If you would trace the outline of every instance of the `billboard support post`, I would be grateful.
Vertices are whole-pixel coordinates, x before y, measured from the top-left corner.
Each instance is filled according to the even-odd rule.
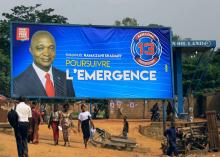
[[[166,111],[165,100],[162,101],[163,117],[163,133],[166,129]]]
[[[181,49],[177,49],[176,55],[176,59],[177,75],[177,87],[178,103],[178,113],[182,113],[184,112],[183,105],[183,93],[182,78],[182,56]]]

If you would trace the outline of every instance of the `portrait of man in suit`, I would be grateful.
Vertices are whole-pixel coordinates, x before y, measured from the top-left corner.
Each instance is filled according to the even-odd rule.
[[[74,97],[75,93],[73,87],[72,81],[66,79],[66,73],[52,66],[54,60],[56,55],[56,43],[54,38],[50,32],[46,31],[38,31],[33,34],[29,50],[33,58],[33,63],[25,70],[13,80],[13,94],[16,96],[31,96],[36,97],[34,96],[56,97]]]

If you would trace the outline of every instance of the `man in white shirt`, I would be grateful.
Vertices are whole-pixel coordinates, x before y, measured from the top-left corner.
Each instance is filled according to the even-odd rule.
[[[16,109],[16,111],[18,115],[18,126],[15,130],[15,135],[17,144],[18,156],[19,157],[28,157],[28,131],[30,123],[30,119],[32,116],[31,108],[25,103],[25,99],[22,97],[20,97],[19,100],[19,104],[17,104]]]

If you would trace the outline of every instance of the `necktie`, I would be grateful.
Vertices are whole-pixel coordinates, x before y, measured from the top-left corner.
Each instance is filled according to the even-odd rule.
[[[55,96],[55,92],[53,84],[50,78],[50,74],[46,73],[45,78],[46,78],[46,82],[45,87],[47,96],[51,97]]]

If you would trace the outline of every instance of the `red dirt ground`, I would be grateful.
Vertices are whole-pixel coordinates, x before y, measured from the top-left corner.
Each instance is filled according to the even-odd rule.
[[[52,130],[48,130],[47,125],[41,125],[39,130],[40,138],[40,143],[36,145],[32,144],[29,144],[29,156],[32,157],[144,157],[161,156],[162,154],[160,147],[160,141],[147,137],[141,135],[138,131],[138,127],[140,124],[145,125],[143,124],[149,125],[149,122],[143,121],[130,121],[129,124],[130,128],[129,137],[135,138],[138,144],[138,148],[132,151],[128,151],[116,150],[108,148],[103,148],[95,147],[89,143],[88,149],[85,149],[83,144],[82,137],[82,133],[70,133],[71,147],[64,147],[63,144],[62,135],[60,132],[60,141],[58,146],[53,146],[52,134]],[[16,144],[14,136],[0,132],[0,157],[16,157],[17,155]],[[122,120],[95,120],[94,122],[96,127],[102,128],[114,135],[118,135],[122,133],[121,132],[123,124]],[[219,157],[220,157],[220,153],[210,153],[201,156]],[[75,126],[77,123],[77,121],[74,121]]]

